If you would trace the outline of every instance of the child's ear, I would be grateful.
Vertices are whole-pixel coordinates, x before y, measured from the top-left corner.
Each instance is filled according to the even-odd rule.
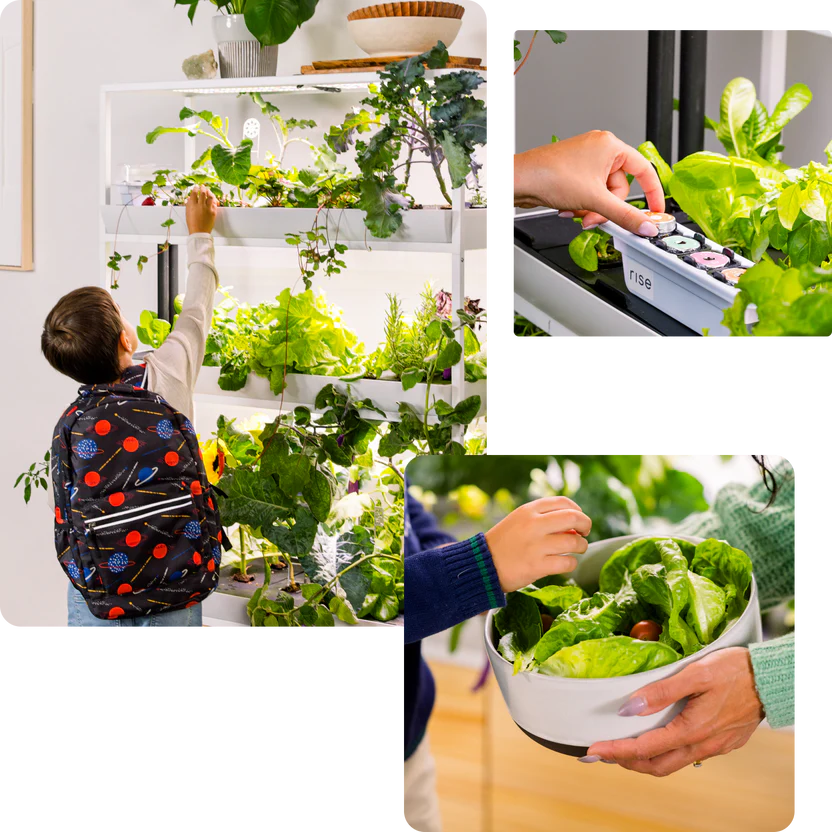
[[[133,347],[130,336],[127,330],[123,329],[120,334],[119,341],[120,347],[125,351],[132,355],[133,351]]]

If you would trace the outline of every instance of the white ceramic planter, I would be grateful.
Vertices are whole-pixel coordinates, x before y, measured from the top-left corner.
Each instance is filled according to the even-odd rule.
[[[244,15],[230,14],[218,14],[213,17],[213,30],[218,45],[220,74],[222,78],[248,78],[277,75],[278,45],[262,47],[248,29]]]
[[[740,620],[711,644],[694,654],[670,665],[634,675],[604,679],[571,679],[524,672],[513,675],[513,665],[500,655],[493,641],[493,610],[486,616],[485,639],[487,654],[504,699],[515,722],[535,738],[573,749],[577,755],[595,742],[634,737],[667,724],[683,709],[686,699],[652,716],[620,717],[618,711],[634,692],[651,683],[673,675],[692,663],[720,649],[762,641],[762,630],[756,582],[752,580],[750,600]],[[573,575],[581,586],[596,586],[601,568],[613,553],[628,543],[646,535],[629,535],[590,544]],[[702,538],[675,535],[694,543],[701,542]]]
[[[320,390],[331,383],[340,391],[346,393],[348,385],[353,398],[370,400],[393,419],[398,418],[399,402],[406,402],[422,413],[425,400],[425,384],[419,384],[405,392],[398,381],[387,381],[368,379],[346,382],[334,377],[297,374],[289,373],[287,377],[287,384],[283,399],[283,406],[288,409],[300,405],[312,406]],[[221,404],[225,403],[272,409],[280,405],[281,398],[272,393],[267,379],[251,374],[242,390],[231,392],[221,390],[217,383],[220,372],[219,367],[203,367],[200,372],[195,392],[204,401]],[[487,381],[466,384],[465,396],[480,395],[482,400],[480,414],[485,414],[487,405]],[[452,389],[450,384],[431,386],[431,400],[442,400],[450,403]],[[372,411],[366,411],[362,414],[368,418],[380,418]]]
[[[411,245],[415,247],[450,246],[458,223],[463,222],[462,244],[466,250],[486,248],[487,208],[464,208],[464,221],[457,211],[427,208],[405,211],[402,225],[395,234],[382,240],[372,236],[364,223],[364,212],[357,209],[332,210],[319,216],[319,226],[326,229],[330,239],[344,243],[355,249],[394,247]],[[213,236],[230,244],[244,245],[246,241],[272,241],[283,244],[286,234],[312,229],[317,209],[297,208],[221,208],[218,214]],[[173,238],[183,238],[188,236],[184,207],[145,206],[135,205],[127,207],[116,205],[102,206],[101,211],[106,233],[124,238],[134,236],[149,237],[158,242],[164,241],[167,231],[161,224],[171,218],[175,222],[170,231]]]
[[[349,34],[360,48],[371,57],[385,57],[418,55],[429,50],[441,40],[449,49],[460,29],[463,20],[454,18],[407,16],[409,17],[383,17],[348,21]]]

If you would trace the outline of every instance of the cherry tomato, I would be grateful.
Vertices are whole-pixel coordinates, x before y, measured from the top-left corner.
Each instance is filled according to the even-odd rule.
[[[635,624],[631,630],[630,636],[635,639],[647,641],[658,641],[662,631],[662,627],[657,623],[651,620],[644,620]]]

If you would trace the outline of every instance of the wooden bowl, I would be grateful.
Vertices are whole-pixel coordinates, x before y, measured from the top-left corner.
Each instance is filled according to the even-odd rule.
[[[408,57],[418,55],[431,49],[440,41],[449,49],[456,37],[462,24],[461,19],[441,17],[380,17],[376,18],[357,19],[348,21],[348,31],[355,42],[369,57],[378,58],[394,56]]]
[[[363,7],[348,14],[348,21],[381,18],[420,17],[433,17],[461,19],[465,11],[464,7],[457,4],[442,2],[395,2]]]

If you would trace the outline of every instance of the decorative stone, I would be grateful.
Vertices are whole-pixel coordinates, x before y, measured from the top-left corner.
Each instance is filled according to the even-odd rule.
[[[213,50],[208,50],[207,52],[187,58],[184,62],[182,66],[183,71],[189,80],[213,79],[217,76],[218,66]]]

